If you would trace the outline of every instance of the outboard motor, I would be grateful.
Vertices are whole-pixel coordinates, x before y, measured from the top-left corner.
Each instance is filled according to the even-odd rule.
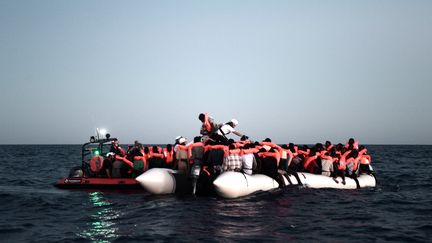
[[[70,170],[69,177],[73,178],[82,177],[83,177],[84,174],[82,169],[81,166],[78,166],[74,167]]]
[[[194,196],[196,192],[197,181],[199,177],[201,170],[201,165],[196,163],[192,166],[190,174],[190,176],[194,182],[192,182],[193,190],[192,192]]]

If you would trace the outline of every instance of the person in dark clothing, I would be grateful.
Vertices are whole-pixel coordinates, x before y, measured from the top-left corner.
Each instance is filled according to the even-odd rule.
[[[162,155],[159,151],[157,146],[153,146],[152,148],[152,152],[150,157],[148,161],[149,161],[149,169],[154,168],[164,168],[165,166],[165,162],[163,158],[164,157],[159,155]]]
[[[104,177],[111,178],[112,165],[114,160],[115,160],[115,154],[111,152],[107,153],[106,157],[103,162],[103,165],[99,173],[100,177]]]
[[[123,148],[122,149],[119,145],[119,141],[116,139],[114,140],[113,140],[111,145],[110,152],[112,152],[116,154],[117,155],[122,156],[122,157],[126,155],[126,153]]]

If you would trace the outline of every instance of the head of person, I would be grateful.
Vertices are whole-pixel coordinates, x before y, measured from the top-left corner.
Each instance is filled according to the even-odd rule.
[[[117,147],[119,146],[119,141],[117,139],[113,139],[115,140],[112,140],[111,145],[112,143],[112,146],[116,148]]]
[[[159,153],[158,147],[157,146],[153,146],[152,148],[152,152],[155,153]]]
[[[326,141],[325,143],[325,147],[328,147],[333,144],[329,141]]]
[[[167,151],[170,152],[172,151],[172,145],[171,144],[167,144],[166,147]]]
[[[177,136],[175,139],[175,145],[178,144],[179,144],[179,140],[184,137],[180,136]]]
[[[239,123],[237,119],[234,118],[232,119],[227,123],[232,127],[235,128],[238,124]]]
[[[280,147],[287,150],[288,149],[289,149],[287,145],[285,144],[284,144]]]
[[[148,147],[144,147],[144,152],[145,154],[149,154],[149,148]]]
[[[228,142],[228,144],[234,144],[235,143],[234,139],[229,139]]]
[[[198,119],[202,122],[206,121],[205,120],[205,114],[204,113],[200,113]]]
[[[198,136],[194,137],[194,143],[202,142],[201,141],[201,136]]]
[[[354,138],[350,138],[348,142],[348,144],[353,145],[355,141]]]
[[[245,135],[243,135],[240,140],[243,141],[245,141],[249,139],[249,137]]]
[[[111,152],[110,152],[106,154],[106,158],[110,160],[114,160],[115,156],[115,153]]]
[[[243,149],[249,149],[251,145],[249,144],[245,144],[243,147]]]
[[[315,156],[316,154],[316,150],[315,149],[311,149],[309,153],[309,156]]]
[[[229,150],[233,150],[236,149],[236,148],[234,144],[230,144],[229,146]]]
[[[357,158],[359,154],[357,150],[355,150],[355,149],[351,151],[350,156],[350,157],[355,158]]]
[[[178,143],[181,145],[185,145],[187,142],[186,138],[182,137],[178,140]]]
[[[267,138],[262,141],[264,142],[271,142],[273,141],[269,138]]]

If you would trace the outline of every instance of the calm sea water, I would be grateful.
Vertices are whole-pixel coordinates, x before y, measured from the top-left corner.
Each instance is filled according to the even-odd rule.
[[[233,200],[229,200],[216,197],[168,196],[154,196],[144,192],[109,192],[60,190],[51,186],[56,180],[68,174],[70,168],[80,163],[80,146],[40,145],[0,146],[0,242],[112,242],[173,241],[177,242],[216,241],[241,241],[366,242],[431,242],[432,228],[432,146],[368,146],[378,178],[378,187],[373,189],[349,190],[289,188]]]

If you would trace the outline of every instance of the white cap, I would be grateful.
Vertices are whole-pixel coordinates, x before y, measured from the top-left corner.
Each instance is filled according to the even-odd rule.
[[[182,137],[179,139],[179,144],[182,144],[187,142],[186,138]]]
[[[113,156],[115,156],[115,153],[113,152],[108,152],[106,155],[106,157]]]
[[[235,126],[239,125],[238,124],[238,120],[233,118],[233,119],[230,120],[231,123]]]

